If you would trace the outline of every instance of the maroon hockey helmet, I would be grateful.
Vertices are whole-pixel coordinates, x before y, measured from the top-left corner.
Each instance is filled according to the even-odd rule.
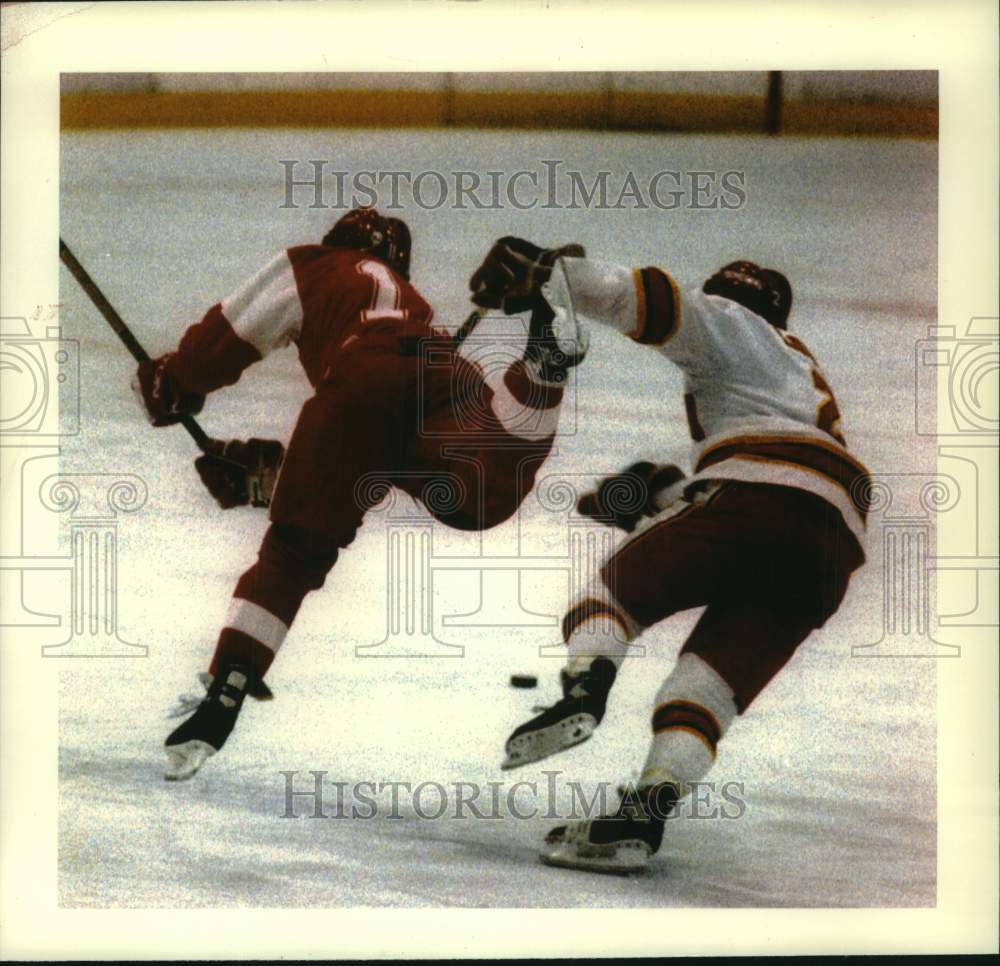
[[[777,329],[785,330],[792,303],[792,290],[789,281],[780,271],[763,268],[751,261],[735,261],[724,266],[704,283],[703,290],[706,294],[716,295],[733,300],[763,318]]]
[[[344,214],[323,238],[320,244],[331,247],[346,247],[371,254],[385,261],[405,278],[409,278],[411,239],[409,229],[401,219],[385,217],[373,207],[358,207]]]
[[[404,278],[409,279],[412,244],[411,234],[407,224],[401,219],[389,216],[386,220],[388,227],[386,253],[385,258]]]

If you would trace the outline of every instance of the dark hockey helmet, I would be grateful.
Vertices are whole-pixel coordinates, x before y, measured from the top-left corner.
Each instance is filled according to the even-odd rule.
[[[750,261],[735,261],[724,266],[704,283],[703,290],[706,294],[717,295],[737,302],[763,318],[777,329],[785,330],[792,303],[792,290],[789,282],[783,274],[775,270],[763,268]]]
[[[411,239],[409,229],[401,219],[383,217],[374,207],[360,207],[351,210],[341,217],[323,238],[321,244],[332,247],[345,247],[369,253],[385,261],[408,280],[409,274]]]
[[[386,220],[388,228],[385,258],[407,281],[410,275],[410,264],[412,245],[411,234],[407,224],[401,219],[389,216]]]

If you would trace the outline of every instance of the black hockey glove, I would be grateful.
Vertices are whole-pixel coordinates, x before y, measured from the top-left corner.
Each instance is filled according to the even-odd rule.
[[[653,502],[654,495],[665,488],[685,478],[685,474],[674,464],[657,465],[647,461],[641,461],[631,465],[622,472],[603,479],[595,490],[581,497],[577,505],[578,512],[600,522],[632,532],[642,517],[655,515],[659,509]]]
[[[156,359],[148,359],[140,363],[132,380],[132,387],[150,423],[155,427],[165,427],[179,422],[187,415],[194,415],[201,411],[205,401],[205,395],[186,394],[177,386],[170,374],[167,364],[172,354],[167,354]]]
[[[533,298],[548,279],[555,260],[561,256],[585,258],[585,250],[581,245],[571,244],[552,249],[543,249],[526,240],[507,235],[495,242],[483,261],[470,278],[471,300],[482,308],[501,308],[507,315],[529,310]]]
[[[269,507],[278,472],[284,457],[284,446],[278,441],[252,438],[246,441],[235,440],[211,442],[211,451],[195,459],[195,466],[204,484],[223,510],[249,504],[255,507]]]

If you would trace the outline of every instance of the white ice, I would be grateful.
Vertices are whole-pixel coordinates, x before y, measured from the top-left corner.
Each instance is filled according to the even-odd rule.
[[[817,632],[725,738],[711,779],[744,782],[746,810],[738,820],[676,820],[647,877],[621,880],[547,868],[536,859],[551,808],[567,808],[569,780],[589,792],[637,772],[645,755],[652,698],[697,614],[679,615],[644,636],[645,655],[625,667],[604,722],[592,742],[520,772],[500,773],[502,744],[512,728],[557,694],[558,641],[568,589],[565,573],[527,573],[517,615],[511,572],[490,575],[480,596],[477,576],[441,568],[434,576],[434,628],[439,638],[465,649],[460,657],[376,659],[355,654],[386,635],[386,521],[374,513],[321,590],[308,599],[269,677],[277,700],[248,706],[230,743],[188,784],[163,782],[165,713],[207,663],[236,578],[253,560],[267,520],[259,510],[217,511],[192,469],[193,445],[180,429],[150,430],[128,387],[133,363],[69,275],[62,273],[63,334],[82,343],[82,428],[62,449],[64,472],[136,473],[149,484],[147,506],[119,521],[119,635],[148,647],[148,658],[66,661],[60,687],[60,903],[69,906],[873,906],[932,905],[935,900],[935,660],[860,660],[850,648],[881,638],[883,581],[877,545],[838,614]],[[547,243],[582,241],[594,255],[629,264],[660,264],[690,284],[737,256],[784,268],[795,286],[794,329],[818,356],[837,394],[851,448],[876,471],[910,472],[933,467],[933,453],[914,436],[914,347],[936,315],[936,144],[918,142],[554,133],[284,132],[75,134],[63,136],[61,233],[152,353],[170,349],[185,327],[282,246],[317,240],[338,211],[285,208],[281,159],[326,159],[337,170],[518,170],[555,157],[584,172],[746,170],[747,204],[739,211],[404,210],[415,237],[414,279],[446,323],[457,324],[467,312],[465,279],[492,238],[511,231]],[[610,333],[594,331],[590,356],[579,373],[576,425],[542,472],[589,480],[640,457],[684,461],[688,449],[678,379],[656,356]],[[297,818],[284,818],[284,771],[297,771],[296,788],[307,787],[310,769],[326,772],[326,782],[440,781],[454,798],[455,782],[535,781],[538,795],[522,787],[517,801],[536,818],[421,820],[404,793],[397,815],[367,819],[315,819],[300,799]],[[308,388],[292,349],[277,353],[208,403],[200,419],[214,436],[287,436]],[[434,557],[515,554],[564,553],[566,523],[529,498],[519,520],[481,537],[434,528]],[[506,682],[513,671],[539,674],[537,691],[513,690]],[[446,616],[475,611],[484,608],[479,627],[444,626]],[[546,771],[556,771],[557,798],[549,800]],[[423,809],[434,811],[438,797],[428,790]]]

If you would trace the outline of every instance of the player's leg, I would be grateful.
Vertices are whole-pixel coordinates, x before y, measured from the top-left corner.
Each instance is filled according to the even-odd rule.
[[[348,377],[322,385],[302,409],[282,465],[271,508],[272,523],[263,540],[256,562],[239,578],[211,664],[212,682],[205,699],[192,716],[171,733],[165,742],[170,763],[167,779],[189,778],[209,756],[222,748],[234,726],[245,696],[266,673],[280,648],[307,593],[321,588],[340,551],[352,541],[368,507],[356,484],[367,471],[385,472],[387,480],[399,462],[400,407],[392,403],[393,374],[382,359],[378,365],[383,380],[378,393],[371,392],[369,357],[357,352]]]
[[[745,712],[753,700],[777,674],[821,620],[814,607],[805,599],[810,596],[807,588],[797,597],[794,576],[787,574],[780,594],[758,590],[709,605],[684,645],[675,666],[656,694],[651,722],[653,737],[639,783],[640,789],[670,782],[682,796],[707,775],[716,757],[718,745],[737,716]],[[846,591],[846,574],[840,588]]]
[[[421,417],[406,457],[407,475],[399,485],[425,502],[439,520],[457,529],[483,530],[509,519],[533,487],[538,470],[551,451],[555,438],[569,370],[585,358],[585,338],[575,334],[575,316],[564,306],[565,291],[551,294],[555,309],[541,297],[534,300],[527,344],[522,357],[510,363],[503,348],[486,344],[482,359],[471,361],[458,355],[457,345],[424,345],[422,358],[424,383],[421,395]],[[494,389],[488,384],[482,367],[494,365],[498,356],[504,370]],[[434,502],[423,497],[433,483],[453,498]],[[447,358],[447,365],[433,363],[437,355]]]
[[[562,628],[568,659],[559,674],[564,698],[515,730],[508,739],[503,767],[511,768],[537,761],[589,739],[602,720],[611,688],[637,637],[651,625],[676,612],[706,604],[720,581],[722,565],[738,552],[724,504],[717,509],[714,495],[698,494],[696,503],[681,499],[645,523],[621,543],[602,568],[598,576],[571,605],[563,619]]]
[[[621,664],[640,629],[615,599],[603,582],[598,581],[577,605],[563,619],[563,634],[571,657],[560,671],[561,699],[514,730],[506,741],[502,769],[511,769],[541,760],[588,740],[603,720],[609,695]]]
[[[782,588],[786,604],[782,610],[791,621],[796,608],[821,624],[838,606],[849,574],[864,558],[836,510],[817,497],[785,488],[725,482],[692,495],[692,501],[679,500],[646,523],[621,544],[602,569],[600,577],[568,610],[563,626],[568,660],[561,673],[564,697],[544,713],[520,726],[507,741],[505,768],[539,760],[589,738],[601,721],[611,687],[638,634],[676,612],[717,602],[741,600],[750,592],[770,599],[774,585]],[[759,648],[743,651],[741,637],[721,637],[719,647],[735,648],[727,662],[700,645],[695,650],[726,676],[730,672],[747,689],[751,669],[739,663],[741,654],[752,663],[754,676],[764,675],[766,667],[778,668],[784,640],[775,634],[769,651]]]
[[[627,795],[616,814],[552,830],[544,858],[553,864],[607,871],[636,871],[658,850],[665,822],[675,804],[691,790],[692,784],[706,778],[714,762],[718,745],[734,721],[789,660],[799,645],[837,610],[846,590],[851,573],[862,562],[859,548],[833,510],[804,497],[779,492],[772,497],[780,504],[785,497],[784,513],[761,504],[762,515],[774,522],[779,515],[794,526],[783,531],[786,551],[762,546],[756,561],[756,577],[747,571],[741,581],[734,572],[721,585],[725,591],[715,595],[688,639],[675,667],[657,692],[652,715],[652,739],[638,786]],[[761,495],[744,492],[746,510]],[[595,843],[604,848],[601,857],[589,853]]]
[[[788,658],[812,630],[812,620],[789,610],[787,602],[756,595],[709,605],[675,665],[656,694],[651,722],[653,734],[641,776],[636,786],[627,789],[616,812],[553,829],[547,837],[542,859],[551,865],[617,873],[641,871],[660,847],[666,822],[681,799],[709,774],[716,757],[718,745],[749,698]],[[698,653],[704,646],[711,653],[730,654],[738,650],[744,657],[726,669],[735,670],[738,665],[749,670],[748,678],[725,677]]]
[[[735,587],[708,606],[684,644],[676,666],[657,693],[652,716],[653,738],[639,785],[646,787],[662,782],[674,783],[683,793],[691,782],[702,780],[715,758],[717,746],[737,715],[741,715],[789,661],[801,643],[839,609],[853,571],[861,562],[854,540],[846,539],[843,525],[832,519],[830,527],[819,530],[805,525],[813,551],[771,567],[761,560],[766,579],[753,582],[741,594]]]

